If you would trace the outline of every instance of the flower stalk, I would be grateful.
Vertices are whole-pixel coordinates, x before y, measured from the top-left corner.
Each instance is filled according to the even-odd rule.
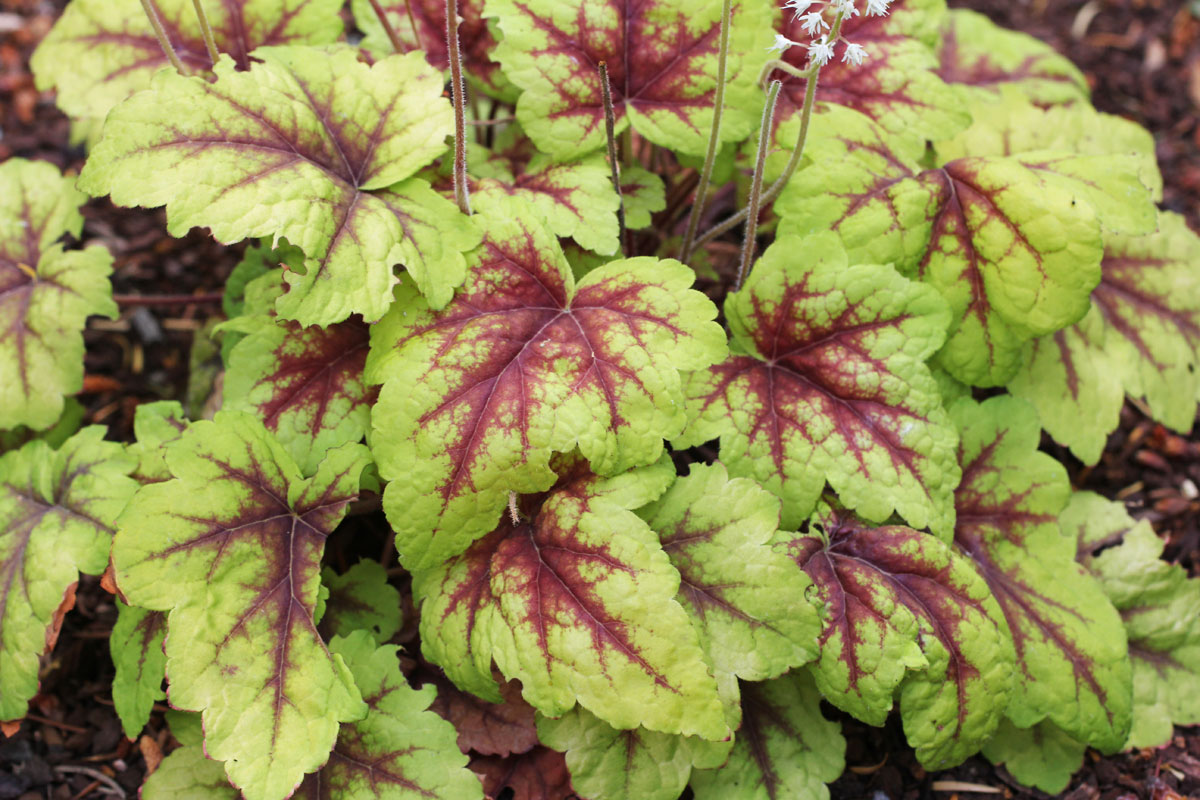
[[[191,74],[187,67],[182,62],[170,41],[153,0],[141,0],[142,6],[157,40],[164,54],[173,67],[182,75],[187,76]]]
[[[402,42],[396,30],[389,20],[379,1],[380,0],[369,0],[371,7],[379,20],[395,52],[400,53],[405,52]],[[414,34],[416,29],[414,24]]]
[[[747,221],[737,279],[733,291],[739,291],[755,254],[758,219],[761,201],[762,179],[767,152],[771,139],[775,107],[783,83],[778,80],[773,80],[769,87],[763,113],[756,156],[755,170],[752,181],[747,209]]]
[[[467,215],[471,214],[467,173],[467,144],[465,114],[466,94],[458,32],[459,18],[456,0],[446,0],[446,29],[447,51],[451,74],[452,96],[455,120],[454,161],[454,189],[456,202],[460,210]]]
[[[219,51],[217,47],[214,35],[206,12],[203,6],[202,0],[193,0],[193,4],[200,26],[204,42],[211,62],[215,66],[219,58]]]
[[[611,89],[606,62],[601,61],[597,68],[600,80],[605,119],[608,158],[610,166],[611,180],[619,202],[617,213],[619,229],[619,240],[621,251],[625,252],[626,227],[623,197],[621,187],[618,162],[618,157],[614,131],[615,127],[615,114],[611,94]]]

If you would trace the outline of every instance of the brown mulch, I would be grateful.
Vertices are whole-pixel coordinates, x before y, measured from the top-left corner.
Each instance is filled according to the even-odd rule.
[[[1185,215],[1200,230],[1200,1],[1176,0],[951,0],[951,5],[982,10],[999,22],[1043,38],[1067,55],[1087,73],[1097,108],[1132,118],[1153,131],[1166,184],[1164,205]],[[116,617],[112,600],[92,577],[81,580],[76,608],[66,616],[57,648],[44,662],[41,690],[16,736],[0,739],[0,800],[64,800],[135,795],[147,768],[171,743],[159,711],[137,743],[124,739],[110,700],[112,669],[105,641]],[[185,395],[192,338],[219,307],[207,301],[148,306],[124,302],[119,321],[93,320],[88,329],[84,403],[88,422],[107,425],[113,439],[130,440],[134,408],[141,402]],[[1181,437],[1164,430],[1129,405],[1099,465],[1085,469],[1049,441],[1045,447],[1069,465],[1074,485],[1125,501],[1136,516],[1149,518],[1168,539],[1166,554],[1200,576],[1200,499],[1200,435]],[[242,249],[218,246],[199,231],[178,240],[166,236],[163,212],[115,209],[107,200],[92,200],[85,208],[84,241],[101,241],[114,253],[116,294],[209,294],[219,291]],[[946,773],[926,774],[916,762],[895,719],[883,728],[872,728],[830,711],[843,721],[848,743],[848,772],[831,787],[834,798],[885,800],[1047,797],[1019,786],[1006,772],[977,757]],[[32,49],[50,27],[66,0],[0,0],[0,161],[12,157],[43,159],[77,172],[85,153],[68,144],[69,124],[48,96],[36,92],[27,65]],[[1200,729],[1181,729],[1167,747],[1104,758],[1091,751],[1064,797],[1073,800],[1166,800],[1200,796]],[[388,551],[386,526],[370,516],[358,518],[371,532],[357,531],[354,545],[331,542],[331,558],[351,562],[354,548]],[[934,781],[954,780],[995,788],[994,794],[934,790]]]

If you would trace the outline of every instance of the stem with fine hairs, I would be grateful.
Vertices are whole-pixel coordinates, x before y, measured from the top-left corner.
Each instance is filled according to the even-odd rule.
[[[389,21],[385,12],[378,0],[368,0],[371,6],[382,26],[387,37],[396,53],[401,53],[405,52],[403,45],[395,29]]]
[[[713,120],[705,159],[702,168],[686,230],[680,250],[679,260],[686,263],[690,256],[707,199],[707,194],[719,146],[720,128],[724,105],[724,98],[727,70],[727,59],[730,33],[732,0],[723,0],[719,45],[717,82],[715,92]]]
[[[734,290],[739,291],[750,268],[750,264],[755,254],[757,229],[762,187],[762,176],[765,165],[766,155],[770,144],[775,107],[782,84],[778,79],[770,84],[763,113],[756,157],[755,169],[752,181],[747,209],[747,221],[737,279]]]
[[[205,10],[204,9],[202,0],[193,0],[193,4],[201,29],[204,42],[211,62],[215,66],[219,58],[219,54],[214,35]]]
[[[467,215],[471,214],[467,173],[467,143],[465,117],[465,86],[458,33],[459,18],[457,8],[457,0],[446,0],[446,27],[447,51],[451,74],[452,95],[455,118],[454,163],[454,189],[456,202],[460,210]]]
[[[164,28],[156,6],[152,0],[141,0],[142,6],[157,40],[165,56],[178,73],[185,76],[190,75],[190,72],[178,56]]]
[[[617,151],[614,132],[615,124],[615,115],[612,101],[610,84],[606,62],[601,61],[598,65],[604,111],[608,155],[613,186],[618,198],[619,203],[617,212],[619,228],[619,244],[623,254],[625,250],[626,228],[623,197],[620,182]]]

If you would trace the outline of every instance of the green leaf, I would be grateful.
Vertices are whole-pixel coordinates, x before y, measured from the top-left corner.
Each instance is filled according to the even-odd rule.
[[[143,5],[137,0],[73,0],[33,55],[32,66],[39,91],[56,90],[56,103],[69,117],[87,122],[102,122],[112,108],[131,95],[150,86],[154,74],[169,64],[147,19]],[[343,0],[245,0],[237,3],[205,3],[205,8],[219,52],[231,57],[239,69],[249,69],[252,51],[267,45],[320,45],[334,43],[343,33],[338,12]],[[155,0],[155,7],[173,47],[185,65],[193,71],[207,71],[212,67],[192,0]]]
[[[725,339],[710,300],[690,288],[693,273],[679,262],[645,257],[614,261],[594,270],[576,284],[556,239],[522,203],[509,199],[494,206],[478,203],[488,233],[483,245],[472,253],[469,280],[454,301],[442,311],[433,311],[407,281],[399,288],[393,310],[373,329],[366,379],[384,385],[372,414],[372,446],[387,487],[383,506],[395,531],[401,562],[412,571],[436,566],[494,527],[510,492],[543,492],[554,483],[550,454],[579,447],[597,473],[609,474],[656,461],[663,451],[663,437],[676,435],[685,423],[680,371],[704,367],[725,355]]]
[[[455,728],[428,708],[436,696],[433,687],[411,688],[400,671],[396,645],[377,647],[369,633],[361,630],[346,637],[333,638],[329,649],[347,663],[369,709],[364,719],[343,726],[327,764],[300,785],[297,797],[339,800],[415,800],[419,798],[451,798],[467,800],[482,799],[482,788],[476,776],[466,769],[467,757],[457,749]]]
[[[1091,294],[1091,312],[1075,326],[1033,342],[1028,362],[1008,386],[1013,393],[1034,403],[1047,431],[1085,463],[1097,462],[1109,434],[1117,428],[1120,409],[1126,395],[1144,400],[1155,420],[1183,433],[1191,429],[1200,396],[1200,276],[1194,268],[1200,256],[1200,240],[1179,214],[1160,213],[1157,233],[1141,237],[1108,236],[1100,283]]]
[[[113,703],[127,739],[135,740],[149,720],[153,705],[167,697],[162,687],[165,674],[166,659],[163,646],[166,630],[166,617],[162,613],[127,605],[117,598],[117,619],[109,640],[110,652],[115,668],[112,690]]]
[[[178,439],[187,428],[187,419],[178,401],[160,401],[138,405],[135,413],[134,428],[136,442],[128,446],[128,452],[137,460],[137,467],[132,475],[141,485],[169,480],[171,476],[165,458],[165,445]]]
[[[1090,95],[1086,79],[1077,67],[1048,44],[1027,34],[1002,28],[980,13],[964,9],[952,9],[942,19],[938,75],[967,99],[983,98],[993,102],[1002,100],[1009,91],[1015,90],[1030,101],[1044,107],[1061,104],[1085,105]]]
[[[638,230],[648,228],[652,225],[652,215],[666,208],[665,187],[662,178],[656,174],[638,166],[623,166],[621,170],[620,182],[626,225],[629,230]]]
[[[522,90],[515,115],[539,149],[561,160],[597,150],[605,144],[605,127],[598,64],[607,63],[617,134],[631,125],[638,133],[658,145],[693,154],[705,153],[713,116],[722,3],[718,0],[666,0],[634,7],[614,0],[586,0],[569,6],[550,0],[489,0],[486,13],[495,17],[503,37],[494,52],[509,80]],[[749,134],[759,116],[761,92],[755,85],[771,40],[768,4],[738,0],[733,7],[724,113],[721,124],[722,141],[738,141]]]
[[[201,745],[197,743],[179,748],[166,757],[152,775],[147,778],[140,791],[140,800],[236,800],[242,795],[227,781],[221,762],[207,758]]]
[[[321,620],[321,629],[332,635],[348,637],[356,630],[367,630],[378,644],[384,644],[400,630],[403,622],[402,602],[399,590],[388,584],[386,569],[377,561],[365,559],[358,562],[343,574],[339,575],[327,566],[322,572],[322,583],[329,591],[325,612]]]
[[[543,743],[565,754],[572,788],[591,800],[677,800],[687,784],[693,768],[692,740],[686,737],[655,732],[640,728],[617,730],[578,706],[557,719],[538,716],[538,735]]]
[[[414,576],[414,597],[421,605],[421,636],[424,655],[442,667],[458,686],[497,702],[501,699],[490,672],[493,657],[506,678],[521,681],[524,698],[546,716],[561,716],[578,703],[609,724],[623,729],[641,726],[651,730],[720,739],[729,734],[717,688],[686,612],[675,599],[681,581],[653,531],[631,511],[662,494],[674,474],[669,461],[606,480],[590,474],[580,459],[557,488],[541,502],[535,497],[523,500],[521,510],[529,519],[503,519],[493,532],[442,565]]]
[[[53,448],[58,448],[80,429],[85,413],[84,407],[74,398],[67,398],[64,402],[64,408],[62,414],[52,427],[39,431],[24,426],[20,426],[6,430],[0,430],[0,454],[17,449],[36,439],[43,440]]]
[[[1051,722],[1043,721],[1029,728],[1019,728],[1005,720],[995,737],[983,747],[983,754],[994,764],[1003,764],[1019,782],[1057,796],[1066,789],[1074,772],[1082,766],[1086,746],[1073,739]]]
[[[357,495],[360,474],[368,457],[360,444],[331,450],[312,478],[304,478],[284,448],[255,418],[240,412],[221,411],[214,420],[194,423],[178,440],[166,445],[166,462],[174,479],[141,487],[120,518],[112,555],[118,587],[133,605],[168,612],[166,651],[172,707],[203,712],[207,755],[226,762],[226,775],[252,800],[281,800],[291,793],[303,775],[322,765],[334,743],[338,722],[359,719],[366,709],[342,660],[326,650],[313,621],[323,543]]]
[[[825,606],[820,659],[810,668],[823,695],[832,703],[873,725],[884,724],[896,689],[900,688],[900,709],[905,731],[921,763],[932,769],[954,766],[973,754],[995,733],[1011,693],[1015,655],[1005,619],[989,588],[968,559],[937,538],[899,525],[871,527],[838,507],[824,507],[810,521],[808,534],[780,533],[776,545],[795,559],[812,579]]]
[[[1106,598],[1100,584],[1075,562],[1075,539],[1061,530],[1058,518],[1071,492],[1064,467],[1048,455],[1037,452],[1039,427],[1031,406],[1013,397],[1000,396],[980,404],[962,399],[949,410],[961,432],[960,456],[964,477],[956,493],[958,519],[954,542],[973,560],[1004,612],[1017,655],[1016,686],[1006,714],[1017,727],[1029,727],[1047,717],[1071,737],[1109,752],[1121,749],[1128,735],[1131,717],[1130,664],[1120,617]]]
[[[688,612],[699,633],[701,643],[715,669],[752,681],[773,678],[816,657],[819,620],[806,595],[811,583],[792,560],[770,548],[770,542],[778,527],[780,502],[747,478],[729,479],[723,465],[696,465],[657,501],[639,511],[639,515],[652,527],[682,580],[678,600]]]
[[[1120,505],[1089,493],[1077,493],[1062,516],[1063,528],[1069,533],[1078,532],[1078,560],[1099,580],[1105,592],[1121,614],[1128,640],[1133,672],[1133,724],[1125,748],[1157,747],[1169,742],[1175,726],[1200,723],[1200,604],[1200,579],[1191,579],[1181,566],[1161,560],[1164,543],[1145,520],[1135,523]]]
[[[368,66],[349,48],[261,48],[248,72],[236,72],[234,62],[225,57],[215,66],[215,83],[165,70],[156,74],[151,87],[115,108],[81,176],[80,187],[94,194],[110,194],[117,205],[167,206],[168,230],[178,236],[194,226],[207,226],[218,241],[229,243],[252,237],[285,237],[308,256],[304,270],[285,273],[291,289],[278,303],[280,314],[305,324],[331,324],[359,312],[369,321],[377,320],[390,304],[394,264],[402,262],[435,306],[445,305],[464,273],[461,253],[479,241],[470,222],[413,174],[443,152],[452,126],[452,108],[442,96],[442,77],[415,53],[384,58]]]
[[[743,721],[728,761],[718,768],[693,770],[691,785],[697,800],[827,800],[829,793],[826,784],[836,779],[844,769],[845,741],[837,724],[824,718],[819,707],[821,696],[805,671],[796,671],[764,683],[741,683]]]
[[[63,615],[74,603],[74,589],[80,572],[97,575],[105,571],[115,519],[137,487],[128,476],[135,464],[119,444],[102,441],[106,429],[93,425],[74,435],[56,451],[40,439],[0,456],[0,688],[0,721],[23,718],[28,700],[38,691],[38,657],[53,647]]]
[[[88,316],[94,314],[115,318],[118,311],[111,298],[111,255],[102,245],[67,251],[58,242],[66,233],[78,238],[84,222],[78,208],[87,198],[73,187],[74,182],[49,163],[12,159],[0,164],[0,429],[24,425],[38,430],[52,426],[64,410],[63,396],[76,393],[82,388],[84,343],[81,332]]]
[[[753,478],[783,499],[782,526],[795,527],[811,513],[827,481],[846,504],[872,520],[884,520],[896,511],[916,528],[928,527],[947,538],[953,526],[952,492],[959,474],[954,458],[955,434],[942,406],[937,386],[924,362],[941,345],[947,321],[945,303],[931,290],[902,278],[890,266],[850,265],[837,237],[827,233],[805,238],[779,237],[757,263],[741,291],[730,295],[724,306],[734,337],[734,355],[715,367],[692,374],[688,387],[688,430],[675,440],[678,447],[698,444],[721,436],[721,457],[733,476]]]

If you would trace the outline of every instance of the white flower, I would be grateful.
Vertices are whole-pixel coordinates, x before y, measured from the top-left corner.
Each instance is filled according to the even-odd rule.
[[[817,0],[789,0],[784,4],[783,9],[794,11],[793,20],[805,14],[808,10]]]
[[[834,0],[833,5],[836,11],[848,19],[858,15],[858,11],[855,5],[855,0]]]
[[[867,56],[867,53],[861,45],[847,42],[842,59],[843,63],[849,63],[859,67]]]
[[[825,22],[821,11],[813,11],[803,16],[802,26],[803,30],[811,37],[815,37],[823,31],[828,29],[829,25]]]
[[[814,41],[807,49],[811,60],[815,63],[822,66],[828,63],[834,55],[834,48],[832,43],[830,43],[827,36],[823,36],[818,40]]]
[[[887,16],[890,0],[867,0],[866,5],[866,16]]]
[[[782,54],[792,47],[800,44],[791,40],[782,34],[776,33],[775,36],[775,41],[773,45],[766,50],[771,51],[777,51]]]

